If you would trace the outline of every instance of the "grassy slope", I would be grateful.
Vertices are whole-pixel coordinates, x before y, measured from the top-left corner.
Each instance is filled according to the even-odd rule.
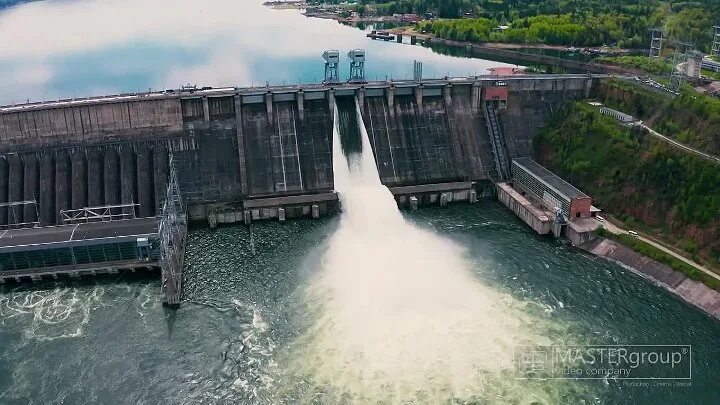
[[[660,238],[688,252],[711,267],[720,266],[720,166],[676,149],[646,134],[643,129],[622,126],[613,119],[600,114],[592,107],[582,102],[569,104],[555,116],[534,142],[538,161],[594,197],[594,203],[631,225],[652,234],[660,234]]]
[[[672,64],[663,59],[646,57],[647,56],[620,56],[618,57],[600,57],[595,59],[595,62],[612,64],[632,69],[639,69],[654,75],[670,75]]]

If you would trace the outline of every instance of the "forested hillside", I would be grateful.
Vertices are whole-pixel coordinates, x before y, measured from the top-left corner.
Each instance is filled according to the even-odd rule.
[[[679,97],[674,98],[625,81],[615,80],[609,80],[601,83],[597,89],[596,96],[600,101],[609,106],[635,116],[645,121],[652,128],[659,132],[711,154],[720,155],[720,100],[715,98],[691,92],[685,92]]]
[[[420,23],[419,28],[445,38],[481,42],[489,41],[508,42],[543,43],[579,46],[596,46],[605,44],[631,48],[643,47],[647,40],[648,27],[664,27],[670,38],[691,41],[701,50],[708,51],[712,41],[711,28],[716,19],[720,18],[720,0],[702,0],[682,2],[663,0],[438,0],[360,0],[364,4],[371,4],[380,14],[405,13],[432,13],[442,19]],[[502,31],[493,30],[500,25],[510,25],[510,29]],[[469,15],[475,18],[461,18]]]
[[[645,133],[642,128],[621,126],[615,119],[601,114],[594,108],[582,102],[569,104],[557,113],[545,129],[534,141],[537,160],[594,197],[594,204],[634,226],[653,234],[662,233],[662,238],[704,259],[716,267],[720,261],[720,166],[673,147]]]

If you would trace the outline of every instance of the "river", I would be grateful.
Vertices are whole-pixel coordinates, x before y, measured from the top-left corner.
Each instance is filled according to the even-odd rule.
[[[537,236],[496,201],[483,201],[477,204],[427,208],[399,214],[384,205],[379,218],[349,225],[345,217],[260,223],[252,227],[226,226],[214,231],[197,225],[189,233],[184,304],[176,311],[163,308],[159,301],[159,280],[130,274],[95,280],[0,287],[0,404],[232,403],[255,404],[416,402],[421,403],[720,403],[720,323],[621,267],[580,252],[562,242]],[[370,72],[412,73],[412,60],[420,59],[437,74],[464,74],[498,64],[438,55],[425,48],[368,41],[359,31],[326,21],[304,19],[294,11],[269,10],[252,1],[146,2],[54,1],[26,4],[0,13],[0,33],[14,40],[0,43],[1,89],[8,100],[114,92],[188,82],[217,85],[308,80],[322,69],[321,50],[367,47]],[[646,386],[625,380],[522,380],[514,378],[511,368],[513,344],[635,344],[692,345],[692,379],[687,386],[667,386],[651,380]],[[394,233],[381,233],[370,224],[389,223]]]

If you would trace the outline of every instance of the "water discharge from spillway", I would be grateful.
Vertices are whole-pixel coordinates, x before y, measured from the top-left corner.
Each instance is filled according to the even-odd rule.
[[[328,396],[347,403],[446,403],[453,400],[481,399],[504,402],[551,402],[548,392],[540,393],[512,377],[513,346],[521,344],[548,344],[547,340],[532,330],[540,330],[540,322],[524,314],[510,297],[480,283],[473,275],[462,248],[455,243],[414,225],[403,218],[390,191],[381,184],[369,140],[358,109],[357,113],[362,139],[362,152],[346,155],[343,151],[336,109],[333,145],[335,187],[340,196],[342,211],[339,227],[329,239],[319,265],[305,292],[306,308],[313,320],[310,329],[295,343],[293,365]]]

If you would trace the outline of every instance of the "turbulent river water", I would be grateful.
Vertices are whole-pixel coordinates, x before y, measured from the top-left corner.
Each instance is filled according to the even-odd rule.
[[[720,323],[620,267],[586,255],[558,241],[538,237],[496,202],[428,208],[411,213],[398,211],[389,193],[378,181],[371,154],[350,154],[347,163],[336,149],[335,174],[344,210],[340,216],[316,221],[305,220],[232,227],[191,229],[188,246],[185,301],[178,311],[163,308],[158,301],[159,281],[122,276],[117,279],[3,288],[0,295],[0,404],[50,403],[240,403],[244,404],[347,403],[642,403],[717,403],[720,372]],[[522,380],[512,377],[513,347],[529,344],[692,344],[693,376],[689,386],[634,385],[622,380]]]

